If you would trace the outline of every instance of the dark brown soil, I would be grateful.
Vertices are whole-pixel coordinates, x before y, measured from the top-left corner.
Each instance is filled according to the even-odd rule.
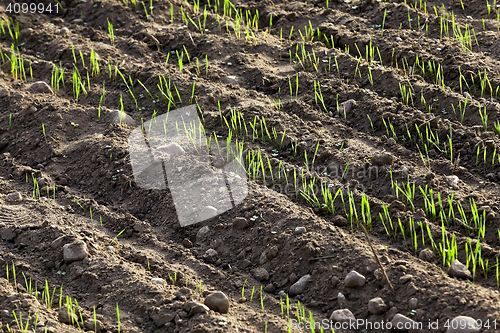
[[[499,113],[500,60],[498,10],[491,1],[491,14],[483,0],[456,1],[341,1],[288,2],[284,1],[236,1],[225,18],[223,0],[214,11],[214,1],[200,1],[200,11],[192,2],[157,0],[134,4],[117,1],[62,0],[60,13],[18,14],[6,12],[11,2],[0,0],[0,15],[5,33],[0,31],[0,152],[0,327],[3,332],[21,332],[21,323],[37,332],[296,332],[296,320],[321,322],[338,309],[349,309],[356,318],[384,324],[399,313],[423,325],[419,332],[446,332],[450,319],[462,315],[482,321],[484,332],[496,332],[500,322],[499,267],[500,162]],[[170,188],[143,188],[133,174],[128,135],[142,124],[187,105],[195,105],[207,137],[212,137],[211,157],[216,161],[215,143],[242,142],[248,179],[248,196],[236,206],[208,220],[181,227]],[[194,301],[202,304],[212,291],[223,291],[230,300],[229,312],[190,313]],[[85,259],[65,264],[62,246],[83,239],[89,253]],[[468,265],[472,278],[457,278],[448,273],[455,241],[458,261]],[[369,236],[394,290],[394,295],[380,274],[379,267],[359,224],[367,225]],[[240,36],[236,32],[235,7],[250,23],[258,9],[258,27],[253,23],[248,36],[242,23]],[[367,278],[364,287],[347,288],[344,279],[353,269]],[[303,293],[286,298],[292,285],[305,274],[311,276]],[[136,124],[113,123],[110,111],[122,108],[134,120]],[[368,312],[368,302],[380,296],[387,307],[378,315]],[[87,91],[75,99],[73,77],[76,67]],[[53,93],[36,91],[30,88],[37,80],[52,85]],[[24,75],[13,66],[12,48],[24,61]],[[54,66],[64,71],[58,92],[53,83]],[[265,176],[251,162],[251,156],[263,156]],[[322,186],[335,197],[333,205],[324,205]],[[68,324],[67,306],[70,302],[78,320]],[[95,50],[100,73],[92,71],[91,50]],[[387,332],[391,331],[359,326],[353,332]],[[457,35],[471,33],[471,43],[461,44]],[[21,201],[10,201],[9,193],[20,192]],[[170,83],[172,98],[159,91]],[[431,249],[432,256],[423,261],[423,249]],[[196,234],[207,225],[210,231],[200,238]],[[110,40],[108,21],[113,25],[114,43]],[[5,19],[9,19],[14,39],[10,36]],[[408,198],[408,189],[414,188],[414,199]],[[94,330],[94,313],[101,326]],[[180,71],[178,57],[182,53],[184,61]],[[187,28],[180,7],[189,18]],[[153,278],[163,278],[167,284],[156,283]],[[409,305],[413,297],[419,302],[416,307]],[[309,188],[316,188],[317,202]],[[14,25],[20,25],[17,39]]]

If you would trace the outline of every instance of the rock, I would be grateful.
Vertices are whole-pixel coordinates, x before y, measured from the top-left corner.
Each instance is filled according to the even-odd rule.
[[[353,99],[351,99],[347,101],[343,103],[342,103],[339,109],[340,112],[344,113],[344,115],[350,112],[357,104],[355,100]]]
[[[373,274],[374,274],[375,278],[378,280],[382,280],[383,278],[383,274],[380,269],[376,269]]]
[[[418,302],[417,298],[411,298],[409,301],[409,305],[412,310],[417,308],[418,304]]]
[[[22,196],[20,192],[14,192],[9,194],[8,194],[5,199],[8,202],[15,202],[20,201],[22,200]]]
[[[94,319],[92,315],[91,317],[84,320],[84,326],[86,330],[99,333],[104,331],[104,325],[100,320],[96,319],[95,318],[95,322]]]
[[[348,225],[347,220],[346,218],[340,215],[336,215],[333,219],[332,221],[334,225],[342,227]]]
[[[109,113],[110,122],[113,124],[128,125],[133,125],[135,124],[135,120],[125,112],[120,110],[114,110]]]
[[[334,322],[345,323],[349,323],[352,321],[356,322],[356,319],[353,314],[349,309],[342,309],[338,310],[334,310],[329,319]]]
[[[167,284],[166,280],[165,280],[162,278],[152,278],[151,281],[151,283],[162,285],[166,285]]]
[[[378,315],[384,313],[387,309],[388,308],[383,299],[379,297],[378,297],[370,300],[368,304],[368,311],[373,314],[376,315]]]
[[[167,312],[163,309],[157,308],[156,307],[152,309],[150,316],[150,317],[153,321],[157,327],[161,327],[168,323],[172,322],[174,320],[176,313],[174,312]]]
[[[61,323],[68,324],[72,324],[78,322],[79,319],[75,313],[73,311],[77,311],[78,310],[74,309],[68,313],[68,310],[65,304],[64,306],[62,306],[58,314],[58,319]]]
[[[261,281],[266,281],[269,279],[269,275],[268,271],[264,268],[263,267],[259,267],[253,270],[252,269],[252,274],[256,280]]]
[[[413,275],[409,274],[407,274],[403,276],[399,279],[401,283],[406,283],[410,281],[413,277]]]
[[[293,296],[300,294],[305,290],[307,282],[311,279],[311,275],[308,274],[303,276],[296,282],[290,287],[289,293],[292,297]]]
[[[187,238],[183,238],[185,239],[183,240],[182,244],[185,248],[189,248],[188,249],[193,247],[193,245],[191,241]]]
[[[447,333],[478,333],[481,331],[481,327],[477,324],[476,320],[470,317],[466,316],[457,316],[451,320],[450,325],[446,332]]]
[[[238,85],[239,83],[238,77],[234,76],[227,76],[223,78],[222,81],[227,84]]]
[[[217,216],[218,212],[217,209],[211,206],[206,206],[206,207],[202,209],[198,216],[198,222],[206,220],[211,218]]]
[[[289,276],[289,281],[292,285],[293,284],[298,281],[298,278],[296,274],[295,273],[291,273]]]
[[[340,279],[336,276],[333,276],[330,281],[332,286],[334,287],[338,285],[340,283]]]
[[[25,39],[29,37],[30,37],[34,30],[31,28],[25,28],[20,31],[19,34],[20,39],[24,40]]]
[[[169,155],[181,155],[185,154],[185,150],[183,149],[181,145],[175,142],[174,142],[158,147],[157,150],[163,153],[165,153]]]
[[[237,217],[232,220],[232,225],[233,229],[242,230],[243,230],[249,227],[249,223],[247,222],[246,218],[242,217]]]
[[[459,181],[459,177],[455,175],[449,175],[451,176],[446,176],[446,182],[451,186],[457,186]]]
[[[209,307],[203,304],[196,302],[192,302],[194,303],[189,312],[189,315],[190,317],[194,315],[199,314],[205,313],[209,311]]]
[[[0,233],[1,238],[4,240],[10,241],[14,239],[17,235],[15,231],[11,228],[7,228],[9,229],[3,229]]]
[[[374,156],[371,159],[371,164],[374,165],[378,166],[385,165],[389,165],[393,163],[394,161],[394,156],[390,154],[386,153],[381,153],[381,154]]]
[[[450,266],[447,271],[447,274],[450,276],[460,278],[472,279],[472,275],[465,265],[461,263],[458,259],[455,259]]]
[[[399,37],[396,37],[395,40],[396,42],[400,42],[403,40]]]
[[[57,249],[66,244],[73,242],[75,239],[73,236],[69,235],[64,235],[60,237],[51,242],[51,248],[53,249]]]
[[[0,98],[6,97],[9,96],[9,91],[7,89],[3,88],[1,89],[0,90]]]
[[[36,81],[38,82],[34,82],[30,87],[31,90],[37,93],[48,93],[53,94],[53,90],[52,89],[46,82],[42,81]]]
[[[82,240],[75,240],[75,241],[69,244],[64,245],[63,248],[63,252],[64,262],[67,264],[75,261],[79,261],[85,259],[88,255],[87,247],[84,241]]]
[[[421,250],[419,254],[419,259],[429,262],[433,260],[434,258],[434,254],[432,250],[428,248]]]
[[[266,252],[262,252],[260,257],[259,259],[259,263],[260,265],[264,265],[267,261],[268,260]]]
[[[364,276],[355,271],[351,271],[346,277],[344,281],[345,287],[351,288],[355,288],[362,287],[365,285],[365,280],[366,280]]]
[[[407,331],[411,329],[418,329],[419,327],[419,323],[414,321],[411,319],[401,314],[397,313],[398,314],[395,314],[391,322],[392,326],[392,329],[396,331]]]
[[[208,226],[203,226],[205,227],[200,228],[196,235],[196,240],[198,241],[202,239],[209,231],[210,230]]]
[[[391,210],[394,210],[405,211],[406,207],[405,204],[398,200],[394,200],[389,206],[390,211]]]
[[[75,19],[71,21],[72,23],[79,24],[83,22],[82,19]]]
[[[275,291],[276,289],[276,288],[273,283],[270,283],[264,287],[264,291],[269,292],[267,293],[271,293]]]
[[[277,246],[275,245],[273,246],[271,246],[267,251],[267,256],[269,259],[273,259],[277,257],[279,252],[279,250]]]
[[[217,262],[218,256],[218,255],[217,251],[211,248],[207,250],[206,251],[203,257],[208,263],[213,263]]]
[[[294,230],[294,234],[301,234],[306,232],[306,228],[304,227],[296,227]]]
[[[204,302],[205,305],[212,310],[221,313],[228,313],[230,303],[228,297],[222,292],[219,291],[212,293],[208,296],[206,298]]]
[[[392,138],[388,138],[387,143],[388,145],[392,146],[396,144],[396,143],[395,139],[391,137]]]
[[[59,30],[59,34],[64,35],[62,36],[67,35],[68,35],[70,31],[67,27],[64,27]]]

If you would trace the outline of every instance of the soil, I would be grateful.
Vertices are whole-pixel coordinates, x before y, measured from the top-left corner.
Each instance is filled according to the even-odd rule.
[[[500,321],[500,296],[498,290],[500,163],[497,88],[500,84],[497,8],[488,9],[483,0],[449,1],[380,1],[316,1],[234,1],[229,19],[221,1],[217,18],[213,2],[200,1],[200,10],[188,2],[159,0],[140,2],[62,0],[57,13],[8,14],[9,1],[1,0],[0,13],[5,33],[1,33],[0,111],[0,327],[3,332],[21,332],[22,323],[37,332],[299,332],[297,318],[306,323],[327,321],[335,310],[349,309],[356,319],[385,324],[401,314],[423,325],[419,332],[446,332],[451,319],[464,315],[482,321],[482,332],[496,332]],[[181,156],[174,164],[182,181],[190,180],[184,165],[209,175],[228,160],[216,161],[215,137],[224,147],[231,129],[230,141],[242,143],[243,160],[248,172],[247,194],[233,206],[217,206],[218,215],[197,223],[197,211],[181,215],[175,191],[161,183],[143,186],[149,181],[134,172],[129,137],[137,127],[146,136],[146,126],[178,108],[192,105],[211,141],[210,153],[213,166]],[[215,192],[195,193],[193,203],[205,208],[229,187],[208,180],[205,185]],[[195,306],[217,290],[229,298],[229,312]],[[236,34],[235,9],[260,15],[249,31]],[[458,277],[447,269],[455,258],[468,265],[469,277]],[[452,28],[451,12],[461,34],[475,30],[470,44],[461,44]],[[365,277],[363,286],[350,288],[344,279],[353,270]],[[376,328],[360,325],[335,332],[391,332],[387,327]],[[87,248],[83,255],[70,262],[67,258],[68,245]],[[385,304],[375,314],[367,309],[369,301],[380,296]],[[263,156],[265,175],[254,167],[249,156]],[[78,72],[84,82],[77,100],[72,75]],[[23,59],[24,71],[12,69],[13,51]],[[323,205],[322,186],[335,197],[334,205]],[[131,119],[113,122],[112,111],[122,109]],[[303,291],[290,287],[305,275],[311,275]],[[37,88],[31,86],[40,80],[52,86],[51,91]],[[54,65],[65,80],[54,86]],[[448,32],[442,30],[441,17],[449,14]],[[366,225],[376,258],[360,225]],[[91,55],[96,58],[101,73],[92,69]],[[180,8],[192,19],[186,27]],[[114,41],[109,38],[108,21],[113,25]],[[380,265],[386,273],[394,292],[382,276]],[[7,17],[14,35],[14,41],[7,28]],[[308,186],[317,190],[317,203]],[[19,39],[12,28],[18,23]],[[182,71],[177,59],[183,55]]]

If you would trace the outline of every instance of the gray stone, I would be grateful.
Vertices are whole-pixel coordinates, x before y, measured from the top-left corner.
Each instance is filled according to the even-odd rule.
[[[329,319],[334,322],[345,323],[345,322],[349,323],[352,321],[356,322],[356,319],[352,312],[348,309],[342,309],[338,310],[334,310]]]
[[[342,104],[340,108],[340,112],[344,114],[344,115],[348,113],[353,109],[354,109],[357,104],[355,100],[351,99],[343,103]]]
[[[273,283],[270,283],[264,287],[264,291],[269,292],[267,293],[271,293],[275,291],[276,289],[276,288]]]
[[[378,315],[384,313],[387,309],[388,308],[383,299],[379,297],[378,297],[370,300],[368,304],[368,311],[373,314]]]
[[[133,125],[135,124],[135,120],[125,112],[120,110],[114,110],[109,113],[110,122],[113,124],[128,125]]]
[[[68,324],[72,324],[78,322],[78,316],[73,312],[78,310],[74,309],[72,310],[74,311],[68,311],[67,307],[65,305],[63,306],[62,306],[58,314],[58,319],[61,323]]]
[[[217,209],[211,206],[207,206],[199,213],[198,218],[198,222],[206,220],[211,218],[217,216],[218,212]]]
[[[217,251],[211,248],[207,250],[206,251],[203,257],[208,263],[213,263],[217,262],[218,255]]]
[[[401,314],[397,313],[398,314],[395,314],[391,322],[393,331],[407,331],[411,329],[419,329],[418,325],[420,324],[407,317]]]
[[[268,271],[264,268],[263,267],[259,267],[253,270],[252,269],[252,274],[256,280],[261,281],[265,281],[269,279],[269,275]]]
[[[25,39],[29,37],[30,37],[34,30],[31,28],[25,28],[20,31],[19,34],[20,39],[24,40]]]
[[[59,34],[63,35],[63,36],[68,34],[71,31],[66,27],[64,27],[60,29]]]
[[[230,305],[228,297],[222,292],[218,291],[213,293],[212,293],[208,296],[206,298],[204,302],[205,305],[212,310],[221,313],[228,313],[229,307]]]
[[[476,320],[470,317],[466,316],[458,316],[454,318],[453,318],[448,329],[447,329],[446,333],[478,333],[481,331],[481,327],[477,324]]]
[[[421,250],[419,254],[419,259],[429,262],[433,260],[434,258],[434,254],[432,250],[428,248]]]
[[[2,98],[8,96],[9,96],[9,91],[7,89],[3,88],[1,89],[0,90],[0,98]]]
[[[472,279],[472,275],[465,265],[461,263],[458,259],[455,259],[450,266],[447,271],[447,274],[450,276],[460,278]]]
[[[239,84],[239,80],[238,77],[234,76],[227,76],[223,78],[222,81],[227,84],[237,85]]]
[[[165,280],[162,278],[152,278],[151,280],[151,284],[152,283],[160,285],[165,285],[167,284],[166,280]]]
[[[306,228],[304,227],[296,227],[294,231],[295,234],[301,234],[306,232]]]
[[[418,304],[418,302],[417,298],[411,298],[409,301],[409,305],[412,310],[417,308]]]
[[[36,81],[38,82],[34,82],[30,87],[31,90],[38,93],[48,93],[53,94],[53,90],[52,89],[46,82],[42,81]]]
[[[101,321],[97,319],[94,322],[94,319],[92,315],[91,317],[84,320],[84,326],[86,330],[99,333],[104,331],[104,325]]]
[[[386,153],[381,153],[371,158],[371,164],[374,165],[378,166],[385,165],[389,165],[393,163],[394,161],[394,156],[390,154]]]
[[[73,242],[75,239],[73,236],[69,235],[63,235],[52,241],[51,246],[52,249],[57,249],[66,244]]]
[[[169,155],[181,155],[185,154],[185,150],[183,149],[181,145],[175,142],[170,142],[172,143],[158,147],[157,150],[163,153],[165,153]]]
[[[75,261],[79,261],[85,259],[88,255],[87,247],[84,241],[82,240],[75,240],[75,241],[69,244],[64,245],[63,248],[63,252],[64,262],[67,264]]]
[[[249,227],[249,223],[247,222],[246,218],[242,217],[237,217],[232,220],[232,227],[235,229],[239,230],[243,230]]]
[[[8,202],[15,202],[20,201],[22,200],[22,196],[20,192],[14,192],[9,194],[8,194],[5,199]]]
[[[348,225],[347,220],[346,218],[340,215],[336,215],[333,219],[332,221],[334,225],[342,227]]]
[[[209,231],[210,230],[208,226],[203,226],[205,227],[200,228],[196,235],[196,240],[198,241],[202,239]]]
[[[403,276],[399,279],[401,283],[406,283],[410,281],[413,277],[413,275],[407,274]]]
[[[196,314],[200,314],[205,313],[209,311],[209,307],[203,304],[196,302],[192,302],[194,303],[189,312],[189,316],[192,316]]]
[[[364,276],[355,271],[351,271],[346,277],[344,281],[345,285],[345,287],[351,288],[355,288],[362,287],[365,285],[365,280],[366,280]]]
[[[192,242],[187,238],[184,238],[183,243],[182,241],[182,245],[186,248],[192,248],[193,246]]]
[[[298,295],[302,293],[305,289],[307,284],[310,280],[311,279],[311,275],[308,274],[303,276],[296,282],[290,287],[289,294],[292,296]]]

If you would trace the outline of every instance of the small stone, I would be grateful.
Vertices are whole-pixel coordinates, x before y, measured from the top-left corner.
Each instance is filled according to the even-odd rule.
[[[399,279],[401,283],[406,283],[410,281],[413,277],[413,275],[409,274],[407,274],[403,276]]]
[[[388,145],[392,146],[396,144],[396,143],[395,139],[391,137],[392,138],[388,138],[387,143]]]
[[[400,42],[403,40],[399,37],[396,37],[395,40],[396,42]]]
[[[338,285],[340,283],[340,279],[336,276],[333,276],[330,281],[332,286],[334,287]]]
[[[292,285],[293,284],[298,281],[298,278],[296,274],[295,273],[291,273],[289,277],[289,281]]]
[[[194,315],[199,314],[205,313],[209,311],[209,307],[203,304],[196,302],[192,302],[194,303],[189,312],[189,315],[190,317]]]
[[[233,229],[242,230],[243,230],[249,227],[249,224],[246,218],[242,217],[237,217],[233,219],[232,223]]]
[[[216,263],[218,258],[218,254],[216,250],[209,248],[205,253],[203,257],[208,263]]]
[[[208,296],[206,298],[204,302],[205,305],[212,310],[221,313],[228,313],[230,303],[228,297],[222,292],[219,291],[212,293]]]
[[[366,280],[364,276],[355,271],[351,271],[346,277],[344,281],[345,287],[351,288],[355,288],[362,287],[365,285],[365,280]]]
[[[405,211],[406,207],[405,204],[398,200],[394,200],[389,206],[390,211],[391,210],[394,210]]]
[[[51,246],[52,249],[57,249],[61,247],[66,244],[73,242],[75,239],[73,236],[69,235],[63,235],[52,241]]]
[[[470,317],[466,316],[458,316],[454,318],[453,318],[446,332],[447,333],[479,333],[481,330],[481,328],[476,321],[476,320]]]
[[[383,299],[379,297],[378,297],[370,300],[368,304],[368,311],[373,314],[378,315],[384,313],[387,309],[388,308]]]
[[[446,181],[450,186],[454,186],[458,185],[459,179],[459,177],[455,175],[449,175],[451,176],[446,176]]]
[[[294,234],[301,234],[306,232],[306,228],[304,227],[296,227],[294,230]]]
[[[305,290],[307,282],[311,279],[311,275],[308,274],[308,275],[303,276],[296,282],[290,287],[289,294],[292,296],[298,295],[302,293]]]
[[[79,261],[85,259],[88,255],[87,247],[85,242],[82,240],[75,240],[75,241],[69,244],[64,245],[63,248],[63,252],[64,262],[67,264],[75,261]]]
[[[264,291],[269,292],[267,293],[271,293],[275,291],[276,289],[276,288],[273,283],[270,283],[264,287]]]
[[[94,321],[93,315],[91,318],[87,318],[84,322],[84,326],[86,330],[99,333],[104,331],[104,326],[103,324],[100,320],[96,319]]]
[[[67,27],[64,27],[60,29],[59,34],[64,35],[62,36],[67,35],[68,35],[70,31]]]
[[[450,266],[447,271],[447,274],[450,276],[460,278],[472,279],[472,275],[465,265],[461,263],[458,259],[455,259]]]
[[[197,222],[200,222],[214,217],[217,216],[218,212],[217,209],[211,206],[207,206],[199,213],[198,217]]]
[[[76,323],[79,320],[76,314],[72,311],[68,311],[67,307],[65,306],[66,305],[62,306],[58,314],[58,319],[61,323],[68,324]],[[74,309],[74,311],[79,311],[76,309]]]
[[[371,160],[371,164],[374,165],[378,166],[385,165],[389,165],[393,163],[394,161],[394,156],[390,154],[386,153],[383,153],[372,157]]]
[[[82,19],[75,19],[71,21],[72,23],[79,24],[83,22]]]
[[[114,110],[109,113],[110,121],[112,124],[129,125],[133,125],[135,124],[135,120],[129,115],[125,112],[120,110]]]
[[[20,192],[14,192],[9,194],[8,194],[5,199],[8,202],[15,202],[20,201],[22,200],[22,196]]]
[[[340,112],[341,112],[345,115],[351,111],[357,104],[355,100],[353,99],[351,99],[343,103],[342,104],[340,108]]]
[[[175,142],[174,142],[158,147],[157,150],[163,153],[165,153],[169,155],[181,155],[185,154],[185,150],[183,149],[181,145]]]
[[[166,280],[165,280],[162,278],[152,278],[151,281],[151,283],[162,285],[166,285],[167,284]]]
[[[275,245],[271,247],[266,251],[268,259],[272,259],[276,258],[279,252],[279,250],[277,246]]]
[[[223,78],[222,81],[227,84],[238,85],[239,83],[238,77],[234,76],[227,76]]]
[[[25,39],[29,37],[30,37],[34,30],[31,28],[25,28],[20,31],[19,34],[20,39]]]
[[[34,82],[30,87],[31,90],[38,93],[48,93],[53,94],[53,90],[52,89],[46,82],[42,81],[36,81],[38,82]]]
[[[420,324],[405,316],[401,314],[397,313],[398,314],[395,314],[391,322],[393,330],[398,331],[407,331],[411,329],[418,329]]]
[[[411,298],[409,301],[410,310],[411,308],[412,310],[417,308],[418,302],[417,298]]]
[[[349,323],[352,321],[356,322],[356,319],[352,312],[348,309],[342,309],[338,310],[334,310],[329,319],[334,322],[345,323]]]
[[[374,274],[375,278],[378,280],[382,280],[383,278],[383,274],[380,269],[376,269],[373,274]]]
[[[183,238],[185,239],[183,240],[182,244],[185,248],[189,248],[188,249],[193,247],[193,245],[191,241],[187,238]]]
[[[203,226],[205,227],[200,228],[196,235],[196,240],[198,241],[202,239],[209,231],[210,230],[208,226]]]
[[[432,250],[428,248],[421,250],[419,254],[419,259],[429,262],[433,260],[434,258],[434,254]]]
[[[9,91],[7,89],[3,88],[1,89],[0,90],[0,98],[6,97],[9,96]]]
[[[259,268],[255,268],[252,272],[252,274],[256,280],[261,281],[265,281],[269,279],[269,275],[268,271],[265,268],[261,267],[257,267]]]
[[[340,215],[336,215],[332,220],[333,224],[340,227],[347,226],[347,219],[344,217]]]

